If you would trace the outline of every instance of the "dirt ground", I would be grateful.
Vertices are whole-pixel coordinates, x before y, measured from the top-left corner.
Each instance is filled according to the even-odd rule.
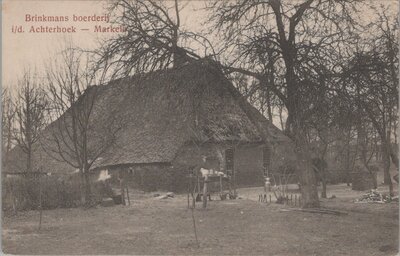
[[[211,201],[207,210],[200,209],[201,205],[194,211],[199,242],[198,248],[195,240],[191,212],[187,207],[186,195],[180,195],[170,199],[154,199],[151,194],[131,193],[131,206],[98,207],[94,209],[60,209],[44,211],[42,229],[38,231],[39,212],[35,211],[21,212],[15,217],[3,217],[2,246],[3,253],[12,254],[84,254],[177,255],[396,255],[398,250],[399,230],[399,212],[398,203],[380,204],[357,204],[352,202],[363,192],[356,192],[344,185],[328,186],[328,197],[334,194],[336,198],[322,200],[322,206],[349,212],[342,216],[292,211],[281,211],[292,207],[284,205],[257,203],[258,195],[263,192],[263,188],[246,188],[238,191],[242,199],[219,201]],[[387,188],[381,187],[381,192]]]

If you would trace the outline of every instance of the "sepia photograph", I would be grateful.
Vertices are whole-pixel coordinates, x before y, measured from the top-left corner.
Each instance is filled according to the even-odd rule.
[[[340,255],[373,256],[399,255],[399,118],[399,0],[25,0],[2,0],[1,123],[1,252],[6,255],[224,255],[335,256]]]

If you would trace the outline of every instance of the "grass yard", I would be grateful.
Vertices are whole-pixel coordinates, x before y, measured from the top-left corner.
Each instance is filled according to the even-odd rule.
[[[274,204],[257,203],[258,193],[262,193],[263,188],[251,188],[238,190],[243,199],[210,202],[208,210],[197,209],[194,211],[200,245],[198,249],[194,237],[191,211],[187,209],[186,195],[179,195],[174,198],[161,200],[153,198],[150,194],[132,194],[133,204],[129,206],[99,207],[95,209],[60,209],[44,211],[42,231],[37,231],[39,213],[34,211],[21,212],[16,216],[3,218],[2,250],[6,254],[125,254],[154,255],[158,254],[193,255],[397,255],[399,234],[398,211],[398,203],[382,204],[356,204],[352,201],[362,193],[352,191],[344,185],[329,187],[328,196],[335,194],[336,198],[322,200],[322,206],[349,212],[341,216],[280,210],[290,207]]]

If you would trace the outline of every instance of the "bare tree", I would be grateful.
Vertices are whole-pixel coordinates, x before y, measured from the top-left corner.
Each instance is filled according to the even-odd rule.
[[[348,91],[350,95],[355,101],[358,106],[358,114],[367,117],[380,137],[382,148],[382,155],[384,166],[384,171],[386,178],[386,184],[388,184],[392,194],[392,184],[389,172],[391,156],[397,163],[397,157],[392,150],[391,143],[391,124],[397,117],[396,112],[398,97],[397,84],[392,83],[388,77],[388,66],[386,61],[382,59],[379,53],[374,51],[367,53],[361,53],[355,56],[348,72],[349,76],[348,85]]]
[[[116,137],[116,133],[122,128],[122,122],[117,112],[113,110],[113,106],[107,106],[98,102],[106,86],[101,84],[104,78],[104,73],[98,73],[97,66],[92,67],[89,56],[78,49],[68,48],[62,52],[60,60],[55,62],[46,70],[47,81],[51,102],[50,115],[54,121],[47,129],[49,135],[43,138],[43,147],[50,156],[59,161],[66,162],[71,166],[79,170],[81,175],[82,187],[82,201],[88,204],[91,202],[91,191],[89,174],[91,166],[107,150],[114,144]]]
[[[346,99],[354,103],[357,117],[352,120],[353,124],[356,128],[358,136],[357,140],[361,146],[360,158],[364,162],[368,162],[367,153],[365,149],[367,144],[374,144],[373,148],[369,147],[368,151],[380,151],[375,149],[377,145],[376,138],[380,140],[384,173],[385,177],[385,182],[389,187],[390,193],[392,193],[392,183],[389,170],[391,159],[398,170],[398,157],[392,146],[392,134],[398,119],[397,113],[398,105],[398,48],[397,33],[398,22],[394,17],[390,17],[385,14],[389,11],[382,6],[379,8],[373,8],[377,17],[368,25],[363,28],[364,37],[356,41],[353,50],[343,62],[342,66],[340,86],[338,92]],[[370,130],[374,131],[372,133],[368,132]]]
[[[340,1],[328,0],[322,1],[306,0],[302,1],[260,0],[248,1],[238,0],[216,2],[211,6],[213,13],[211,19],[220,31],[226,35],[224,47],[230,56],[233,51],[235,57],[227,58],[227,72],[238,72],[255,78],[268,87],[270,92],[276,95],[285,106],[288,115],[285,130],[295,143],[300,165],[302,187],[303,207],[318,207],[319,205],[314,173],[311,166],[311,161],[306,137],[307,131],[306,123],[312,103],[309,99],[309,94],[334,67],[332,61],[325,62],[330,52],[342,42],[355,23],[352,17],[352,5],[354,1]],[[273,67],[269,63],[273,63]]]
[[[12,96],[10,90],[7,88],[3,88],[2,93],[2,142],[3,162],[8,153],[11,149],[13,145],[13,134],[15,115],[15,108]]]
[[[376,189],[377,183],[375,175],[376,175],[375,171],[370,164],[370,162],[377,149],[374,145],[374,138],[377,134],[373,126],[369,120],[366,120],[360,116],[360,118],[356,124],[357,136],[357,145],[358,149],[359,157],[364,168],[368,171],[372,178],[375,182],[374,186]],[[390,193],[392,193],[392,188],[390,188]]]
[[[195,42],[203,46],[206,55],[212,48],[210,42],[204,37],[189,31],[185,31],[181,26],[180,16],[180,12],[183,7],[179,7],[178,0],[172,1],[148,0],[118,0],[110,4],[108,9],[114,23],[125,27],[127,31],[103,42],[99,52],[99,63],[109,65],[116,74],[113,75],[125,77],[133,73],[164,69],[173,66],[179,66],[191,60],[201,58],[189,46],[188,41]]]
[[[19,88],[15,104],[15,116],[16,126],[13,132],[13,138],[17,144],[27,156],[26,167],[26,171],[32,171],[32,160],[34,145],[39,141],[40,133],[47,123],[46,115],[46,111],[48,103],[45,92],[35,73],[32,74],[30,71],[26,71],[18,82]]]
[[[376,29],[378,32],[376,40],[377,45],[375,49],[380,52],[383,59],[387,64],[386,69],[389,95],[388,95],[387,99],[383,99],[382,103],[388,106],[386,114],[387,126],[382,128],[384,131],[387,127],[387,142],[384,154],[389,154],[393,164],[399,169],[399,160],[397,154],[389,144],[391,143],[391,137],[393,133],[396,140],[396,135],[398,119],[399,100],[398,95],[398,87],[399,80],[398,76],[399,64],[399,50],[398,31],[399,23],[398,19],[394,19],[386,14],[388,8],[381,7],[381,9],[376,11],[379,17],[379,22],[376,23]],[[390,184],[390,175],[385,174],[385,183]]]

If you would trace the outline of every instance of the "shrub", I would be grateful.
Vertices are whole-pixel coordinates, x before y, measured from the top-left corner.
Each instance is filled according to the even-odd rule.
[[[62,177],[58,176],[44,176],[40,177],[30,176],[22,176],[4,177],[2,184],[2,209],[6,212],[12,211],[31,210],[39,209],[40,199],[40,191],[41,189],[42,205],[42,209],[67,208],[76,207],[80,205],[81,196],[80,179],[79,174],[75,175]],[[105,194],[104,190],[105,186],[101,184],[91,184],[92,192],[94,200],[98,201]]]

